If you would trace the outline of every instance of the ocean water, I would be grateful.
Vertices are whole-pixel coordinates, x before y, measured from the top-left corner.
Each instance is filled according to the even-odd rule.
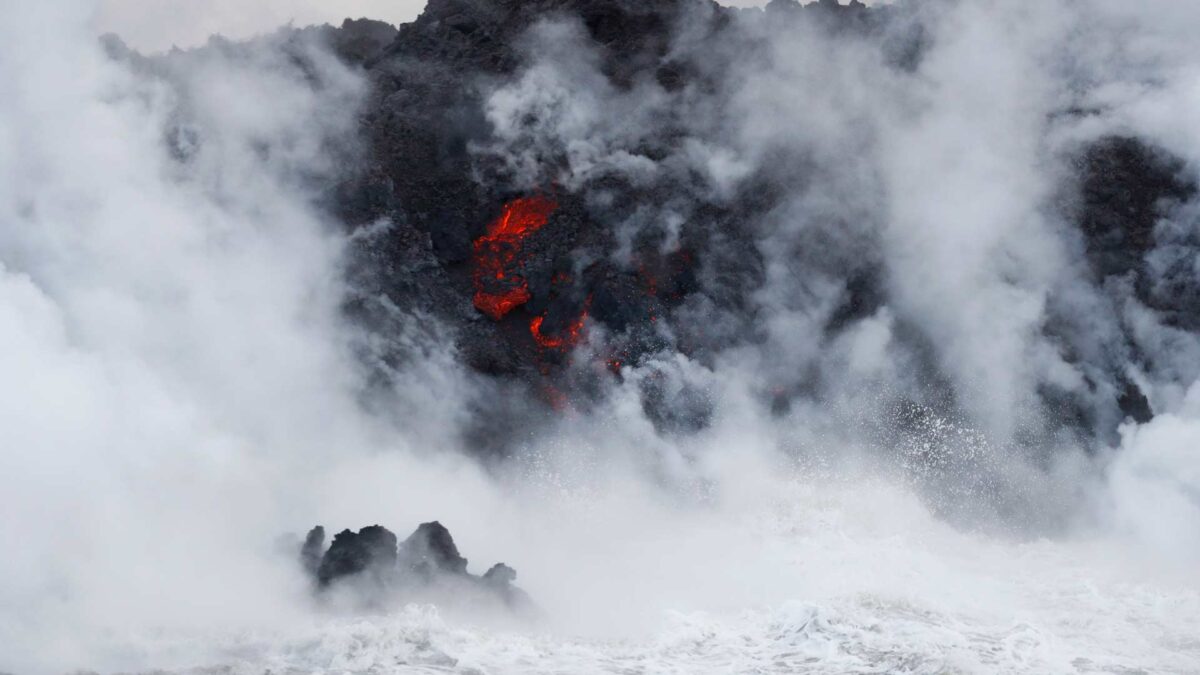
[[[615,618],[601,629],[574,629],[549,610],[534,622],[518,622],[413,604],[366,616],[338,616],[317,612],[285,629],[190,635],[178,642],[165,635],[125,648],[179,666],[172,672],[257,674],[266,673],[973,673],[1200,673],[1200,593],[1193,570],[1165,567],[1112,539],[1016,540],[955,530],[932,517],[915,497],[881,483],[864,483],[852,488],[790,486],[792,495],[759,512],[738,515],[759,561],[743,572],[723,569],[713,589],[695,588],[690,609],[634,609],[638,593],[654,593],[647,575],[605,581],[626,586],[628,597],[613,592],[601,603],[581,593],[582,610]],[[527,580],[536,599],[557,607],[572,604],[572,598],[538,596],[539,580]],[[755,574],[770,579],[766,592],[754,594]]]

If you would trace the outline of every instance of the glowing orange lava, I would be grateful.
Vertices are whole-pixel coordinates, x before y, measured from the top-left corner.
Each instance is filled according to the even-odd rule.
[[[526,284],[522,282],[522,286],[500,293],[487,293],[478,289],[474,297],[474,304],[476,308],[494,320],[498,321],[514,309],[528,302],[531,297]]]
[[[529,301],[530,294],[526,280],[511,270],[518,261],[525,239],[546,224],[558,205],[554,200],[541,196],[534,196],[515,200],[507,204],[499,218],[489,225],[487,233],[474,241],[474,282],[476,290],[473,303],[477,309],[497,321],[513,310]]]
[[[568,348],[577,343],[588,314],[586,308],[581,315],[565,329],[561,336],[547,336],[540,331],[545,317],[539,316],[532,319],[530,325],[530,331],[535,341],[540,347],[548,349],[557,349]]]

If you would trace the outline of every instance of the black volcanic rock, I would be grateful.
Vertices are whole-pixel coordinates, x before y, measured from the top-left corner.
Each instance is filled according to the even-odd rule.
[[[1144,394],[1135,383],[1126,381],[1118,399],[1118,406],[1123,415],[1140,424],[1153,420],[1154,414],[1149,402]]]
[[[701,359],[750,336],[733,330],[710,331],[714,324],[734,325],[754,309],[748,299],[764,281],[762,254],[750,223],[777,208],[791,187],[758,183],[727,198],[719,198],[691,172],[660,171],[657,178],[640,184],[616,172],[600,174],[572,188],[556,184],[570,154],[565,147],[548,147],[538,166],[540,184],[532,187],[514,175],[488,116],[488,96],[534,64],[533,32],[544,21],[569,25],[580,49],[596,53],[598,73],[617,93],[652,84],[666,95],[716,109],[724,105],[721,79],[730,76],[708,51],[755,49],[754,41],[734,19],[759,12],[728,9],[710,0],[431,0],[416,21],[400,26],[390,45],[362,62],[371,83],[370,103],[362,118],[366,154],[363,165],[338,188],[332,207],[351,227],[374,232],[354,239],[350,311],[356,320],[381,335],[391,334],[395,311],[429,314],[451,329],[459,358],[477,372],[533,391],[553,407],[564,397],[578,401],[604,390],[596,375],[676,350]],[[525,240],[504,281],[507,287],[525,283],[529,299],[498,321],[486,317],[471,305],[477,286],[473,245],[512,199],[544,193],[559,205],[544,226]],[[803,8],[775,21],[779,28],[811,21],[825,30],[878,31],[884,15],[857,4],[844,7],[828,4]],[[691,433],[707,425],[704,391],[680,392],[671,399],[697,403],[679,416],[662,409],[663,396],[653,387],[645,387],[644,404],[655,424],[668,433]],[[679,163],[680,140],[695,132],[668,116],[659,133],[632,140],[627,154],[649,164]],[[580,339],[583,318],[609,332],[602,357],[609,369],[571,369],[568,353]],[[367,361],[379,367],[379,382],[406,356],[380,351],[383,340],[372,342]],[[509,412],[494,404],[479,405],[479,429],[507,428]],[[626,262],[614,262],[622,227],[642,229]],[[687,304],[706,307],[713,321],[705,326],[680,320],[677,313]],[[473,447],[481,453],[505,452],[504,434],[487,433]],[[331,40],[340,46],[368,28],[348,22]],[[684,50],[672,42],[684,29],[696,43]],[[661,224],[671,218],[682,220],[669,236]]]
[[[335,536],[329,549],[323,552],[324,528],[318,525],[310,531],[299,551],[300,564],[313,580],[317,589],[323,591],[348,581],[367,605],[375,606],[393,599],[436,589],[456,594],[465,590],[499,599],[510,609],[523,611],[532,610],[533,604],[526,593],[512,584],[516,577],[516,571],[504,564],[493,565],[481,578],[467,572],[467,559],[461,556],[449,530],[436,521],[422,524],[400,545],[396,536],[384,527],[377,525],[363,528],[357,533],[347,529]]]
[[[721,145],[720,129],[693,126],[689,113],[725,110],[738,76],[730,62],[768,66],[773,57],[763,43],[816,31],[877,47],[882,65],[908,73],[918,69],[932,39],[921,19],[907,4],[870,8],[859,2],[773,0],[762,10],[734,10],[706,0],[431,0],[420,17],[391,34],[385,27],[347,21],[330,39],[344,59],[364,66],[373,90],[362,122],[367,158],[336,195],[335,211],[360,232],[383,220],[392,226],[355,239],[351,311],[356,320],[379,334],[394,333],[395,310],[427,314],[452,328],[457,353],[466,365],[497,382],[463,439],[481,454],[504,453],[508,438],[522,437],[521,410],[495,401],[540,397],[553,408],[565,398],[578,405],[605,389],[602,378],[675,352],[707,364],[721,351],[754,342],[761,309],[753,299],[768,281],[764,249],[772,245],[757,228],[809,187],[819,170],[801,153],[778,152],[778,168],[761,167],[731,194],[719,195],[690,169],[682,150],[691,141]],[[1071,214],[1097,285],[1129,283],[1142,303],[1158,312],[1168,325],[1200,331],[1200,275],[1192,274],[1194,228],[1163,226],[1197,190],[1180,159],[1137,138],[1113,136],[1093,141],[1078,156],[1077,209]],[[552,39],[578,41],[571,49],[591,53],[587,88],[610,88],[609,97],[638,90],[668,102],[650,130],[631,130],[619,150],[656,170],[646,179],[614,169],[561,185],[572,159],[562,140],[540,131],[542,110],[531,111],[514,138],[499,139],[488,109],[492,92],[518,82],[551,46],[536,41],[546,21],[570,27]],[[843,292],[827,315],[824,332],[832,340],[889,304],[886,274],[874,250],[820,252],[846,236],[837,222],[814,224],[797,257],[798,279],[836,279]],[[524,240],[503,281],[507,289],[524,284],[529,298],[497,321],[471,306],[477,286],[474,244],[512,199],[545,193],[559,205],[544,226]],[[1108,363],[1087,367],[1088,393],[1041,388],[1049,424],[1081,429],[1083,437],[1109,439],[1123,418],[1148,419],[1147,396],[1119,369]],[[709,426],[713,404],[706,391],[649,369],[638,386],[643,409],[661,434],[691,434]],[[594,358],[603,367],[577,368],[569,358],[582,317],[606,335]],[[417,566],[466,566],[431,544],[412,543]],[[1086,329],[1049,317],[1044,333],[1065,345],[1087,339]],[[929,372],[917,399],[952,400],[942,373]],[[791,383],[771,403],[788,410],[787,397],[821,396],[819,387]],[[536,148],[533,179],[513,171],[512,155]],[[383,365],[379,382],[402,357],[387,353],[378,340],[369,361]],[[929,351],[919,326],[907,327],[913,353]],[[1108,344],[1097,351],[1128,352],[1128,345]],[[1078,362],[1077,351],[1064,349],[1068,361]]]
[[[400,560],[402,566],[415,573],[428,576],[435,574],[452,574],[461,575],[466,574],[468,560],[461,556],[448,530],[437,521],[420,524],[416,531],[405,540],[401,548]]]
[[[1063,348],[1063,358],[1085,376],[1086,386],[1069,393],[1046,384],[1040,392],[1044,410],[1067,426],[1075,429],[1083,443],[1119,444],[1118,427],[1125,419],[1144,424],[1155,415],[1146,391],[1133,379],[1131,368],[1149,372],[1156,366],[1138,343],[1137,329],[1126,324],[1131,306],[1148,309],[1166,326],[1192,331],[1200,330],[1200,275],[1195,274],[1196,253],[1200,248],[1194,216],[1183,207],[1199,193],[1195,175],[1180,158],[1146,140],[1129,136],[1103,136],[1084,143],[1070,158],[1077,175],[1068,183],[1072,196],[1064,219],[1075,226],[1069,241],[1078,246],[1084,264],[1079,271],[1096,290],[1087,313],[1106,313],[1120,329],[1098,332],[1095,318],[1082,315],[1068,300],[1050,296],[1044,333]]]
[[[1083,164],[1081,229],[1095,274],[1101,279],[1120,278],[1131,280],[1138,299],[1160,313],[1165,323],[1191,332],[1200,331],[1200,276],[1197,272],[1197,252],[1200,248],[1200,228],[1195,227],[1197,215],[1183,212],[1181,206],[1196,197],[1200,190],[1196,175],[1188,169],[1183,160],[1164,149],[1132,137],[1105,137],[1092,144],[1085,152]]]
[[[379,56],[395,39],[398,33],[396,27],[384,22],[361,18],[356,20],[346,19],[333,35],[332,42],[335,52],[344,59],[351,62],[365,63]]]
[[[323,527],[317,525],[307,534],[300,551],[301,565],[305,572],[314,578],[318,578],[322,559],[325,551],[325,531]]]
[[[1183,161],[1132,137],[1106,137],[1088,147],[1083,160],[1084,170],[1081,189],[1083,208],[1080,223],[1096,273],[1102,277],[1120,275],[1136,271],[1141,267],[1143,258],[1156,244],[1155,229],[1160,219],[1167,215],[1171,207],[1196,195],[1196,185],[1185,179]]]
[[[335,536],[329,549],[324,555],[317,569],[317,581],[322,586],[327,586],[338,579],[363,574],[382,581],[392,574],[396,566],[397,554],[397,538],[393,533],[381,526],[376,525],[363,528],[357,534],[349,530],[345,530]]]
[[[517,575],[516,571],[502,563],[498,563],[488,570],[481,579],[483,585],[489,588],[498,594],[510,608],[520,610],[532,608],[533,603],[525,592],[513,585]]]
[[[565,407],[600,409],[613,386],[634,381],[643,412],[661,435],[687,435],[707,429],[719,406],[701,380],[670,371],[672,361],[711,371],[735,350],[758,352],[764,365],[789,350],[774,319],[790,316],[815,347],[785,366],[757,395],[778,414],[837,399],[843,378],[828,351],[874,316],[893,316],[896,364],[915,370],[890,397],[956,407],[961,400],[935,336],[897,304],[887,258],[888,194],[871,176],[879,168],[846,155],[879,153],[871,121],[846,109],[848,148],[835,137],[803,142],[775,132],[760,148],[745,149],[740,116],[769,88],[773,77],[840,77],[842,65],[878,67],[899,88],[916,81],[939,28],[934,12],[909,1],[869,7],[859,2],[773,0],[763,9],[734,10],[709,0],[431,0],[417,20],[397,27],[362,19],[294,33],[318,38],[368,82],[353,151],[338,155],[339,172],[319,201],[347,230],[345,315],[359,327],[353,347],[368,371],[367,405],[400,411],[403,396],[389,390],[408,366],[437,353],[452,353],[472,380],[459,439],[475,454],[504,456]],[[1080,310],[1073,295],[1050,293],[1040,336],[1080,375],[1076,380],[1034,383],[1039,409],[1018,442],[1034,446],[1066,429],[1090,447],[1110,441],[1123,419],[1149,419],[1153,390],[1134,383],[1150,365],[1121,311],[1132,298],[1169,328],[1200,332],[1200,275],[1195,272],[1200,233],[1186,207],[1198,192],[1193,168],[1154,143],[1131,136],[1109,136],[1061,151],[1062,239],[1077,257],[1094,306]],[[513,202],[535,196],[557,204],[541,226],[514,244],[501,276],[480,277],[480,242]],[[396,551],[400,567],[463,575],[466,565],[447,534],[431,525]],[[322,567],[329,578],[357,574],[374,563],[358,544],[335,543]],[[522,296],[506,314],[477,309],[477,293],[497,288]],[[794,75],[787,50],[806,40],[821,49]],[[202,140],[182,132],[167,140],[183,163]],[[748,165],[727,185],[708,175],[711,162]],[[114,39],[104,40],[112,57],[153,68]],[[596,121],[574,128],[578,102],[601,109]],[[1091,310],[1107,314],[1105,336],[1088,324]],[[937,408],[948,417],[970,419],[970,411]],[[708,156],[709,149],[727,150],[730,158]]]

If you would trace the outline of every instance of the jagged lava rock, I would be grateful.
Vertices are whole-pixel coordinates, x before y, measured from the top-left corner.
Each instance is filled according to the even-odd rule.
[[[330,548],[323,556],[317,570],[317,581],[322,586],[327,586],[337,579],[365,573],[381,581],[387,581],[394,572],[397,560],[397,537],[383,526],[376,525],[363,528],[357,534],[349,530],[345,530],[335,536]]]
[[[347,529],[336,535],[329,549],[323,550],[325,534],[323,526],[314,527],[308,534],[298,553],[301,566],[313,579],[319,592],[343,582],[355,582],[359,591],[372,596],[364,599],[372,603],[390,598],[394,592],[400,596],[433,588],[451,592],[475,589],[500,600],[511,610],[527,611],[535,607],[528,595],[512,583],[516,578],[516,571],[502,563],[493,566],[481,577],[467,572],[467,559],[461,555],[448,529],[436,521],[421,524],[401,545],[392,532],[378,525],[363,528],[357,533]]]
[[[439,522],[435,521],[421,524],[413,534],[405,540],[401,548],[400,557],[401,565],[414,573],[428,575],[441,573],[448,574],[465,575],[468,563],[467,559],[461,556],[449,531]]]

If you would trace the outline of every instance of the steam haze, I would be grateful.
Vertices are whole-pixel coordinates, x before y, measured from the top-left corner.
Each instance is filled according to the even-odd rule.
[[[255,0],[248,2],[237,0],[101,0],[95,10],[94,26],[100,32],[116,32],[129,44],[140,50],[155,52],[177,47],[183,49],[200,45],[212,35],[241,39],[268,32],[288,23],[298,26],[323,23],[338,24],[345,18],[366,17],[395,24],[414,20],[424,6],[423,0]],[[756,7],[766,3],[754,0],[721,3],[733,7]]]
[[[333,33],[301,28],[361,15],[394,24],[415,20],[423,2],[15,1],[0,25],[0,538],[0,671],[18,675],[76,672],[333,672],[420,668],[459,672],[1195,672],[1200,670],[1200,324],[1199,57],[1193,45],[1200,8],[1179,2],[905,2],[862,30],[749,10],[718,22],[711,7],[679,16],[645,41],[676,69],[665,75],[595,37],[593,23],[562,13],[528,19],[485,73],[435,61],[473,52],[448,37],[445,50],[361,58]],[[449,526],[476,574],[503,559],[540,608],[532,621],[434,600],[362,612],[317,598],[282,538],[320,523],[337,530],[379,523],[403,532],[433,519]],[[508,263],[526,264],[528,304],[494,320],[478,311],[479,241],[512,196],[553,195],[558,210]],[[1151,234],[1110,244],[1087,200],[1115,194],[1126,214],[1146,212]],[[407,201],[405,178],[442,182]],[[405,154],[426,133],[437,152]],[[1133,188],[1105,182],[1138,170]],[[455,15],[416,27],[437,34]]]

